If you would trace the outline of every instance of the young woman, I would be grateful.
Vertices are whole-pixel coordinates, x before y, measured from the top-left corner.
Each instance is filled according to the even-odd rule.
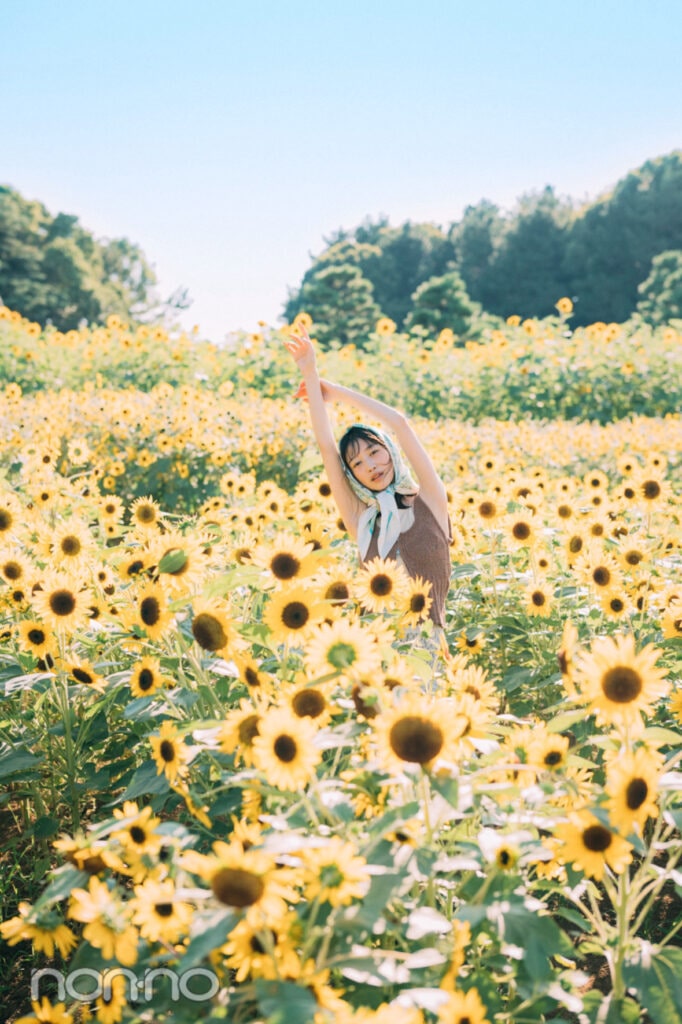
[[[397,559],[402,562],[411,577],[420,576],[430,582],[432,602],[430,616],[436,627],[444,627],[445,605],[451,572],[450,555],[451,530],[445,488],[430,459],[405,415],[390,406],[346,387],[320,379],[317,368],[314,349],[306,329],[300,328],[285,344],[300,369],[303,379],[296,397],[307,397],[312,425],[335,501],[348,532],[357,543],[363,564],[376,557]],[[387,433],[361,424],[352,425],[336,445],[325,404],[328,400],[347,403],[379,421],[393,433],[409,464],[409,469],[398,447]]]

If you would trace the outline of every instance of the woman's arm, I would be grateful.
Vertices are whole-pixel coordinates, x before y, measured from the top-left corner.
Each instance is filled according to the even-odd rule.
[[[408,419],[403,413],[384,403],[347,387],[322,380],[320,385],[332,400],[352,405],[368,415],[377,419],[393,433],[401,446],[419,482],[421,496],[429,507],[447,535],[449,530],[448,504],[445,487],[434,467],[430,457],[421,443]]]
[[[285,345],[300,369],[308,401],[311,422],[332,492],[345,526],[353,539],[357,538],[358,519],[365,506],[353,492],[347,479],[338,450],[325,405],[323,386],[318,374],[313,346],[306,330],[302,327],[299,332],[290,336]],[[325,392],[332,386],[325,384]]]

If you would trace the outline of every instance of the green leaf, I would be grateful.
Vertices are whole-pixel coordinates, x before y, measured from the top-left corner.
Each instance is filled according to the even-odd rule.
[[[642,1006],[655,1021],[667,1024],[682,1024],[682,949],[665,947],[653,953],[647,963],[626,964],[624,971],[624,978],[627,988],[635,990]]]
[[[191,937],[189,945],[178,968],[178,974],[181,975],[205,958],[214,950],[226,942],[229,934],[240,918],[230,909],[221,909],[207,916],[199,914],[195,916],[192,926],[192,931],[197,933]]]
[[[134,800],[141,796],[151,794],[165,794],[170,792],[170,786],[164,773],[158,774],[155,762],[149,761],[142,765],[135,773],[126,791],[114,801],[106,806],[114,806],[127,800]]]
[[[454,565],[451,575],[451,580],[458,580],[480,574],[479,566],[472,564]]]
[[[255,984],[256,994],[261,1012],[269,1018],[268,1024],[309,1024],[313,1019],[319,1008],[312,992],[306,987],[300,986],[290,982],[270,981],[263,979],[258,979]]]
[[[25,748],[13,749],[5,747],[0,758],[0,778],[4,778],[21,772],[23,773],[41,763],[43,758],[35,755]]]
[[[55,834],[59,829],[60,823],[59,819],[45,815],[38,818],[31,829],[32,833],[36,838],[43,839],[47,838]]]
[[[187,563],[188,557],[185,551],[180,548],[176,548],[169,551],[164,554],[158,564],[158,571],[161,573],[178,573]]]

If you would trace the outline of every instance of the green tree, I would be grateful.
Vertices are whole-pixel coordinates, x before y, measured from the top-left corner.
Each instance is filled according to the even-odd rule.
[[[412,309],[405,322],[405,328],[410,329],[417,326],[425,327],[432,333],[437,333],[446,328],[451,329],[457,336],[465,336],[470,332],[474,318],[480,313],[480,307],[469,298],[463,280],[456,271],[451,271],[444,275],[432,278],[420,285],[412,296]]]
[[[655,327],[667,323],[673,319],[682,319],[682,249],[662,252],[653,258],[650,275],[640,285],[638,290],[640,297],[637,307],[637,312],[645,322]]]
[[[314,322],[313,333],[323,347],[327,347],[336,340],[341,344],[354,343],[361,348],[382,314],[373,297],[372,285],[363,275],[358,266],[351,263],[338,264],[321,265],[303,284],[299,292],[300,308],[310,314]]]
[[[504,234],[505,222],[497,206],[484,198],[478,204],[466,207],[461,221],[452,225],[450,232],[450,239],[453,246],[457,268],[462,277],[470,297],[487,308],[492,308],[495,304],[495,294],[491,287],[489,271]]]
[[[503,236],[494,251],[489,266],[482,272],[480,285],[486,297],[486,310],[505,317],[511,314],[518,314],[524,317],[551,315],[557,299],[570,293],[566,276],[562,267],[567,229],[573,212],[571,206],[557,197],[552,187],[546,187],[543,191],[522,197],[514,214],[508,221]]]
[[[600,320],[622,322],[633,313],[639,300],[639,286],[649,272],[654,257],[661,252],[682,249],[682,150],[648,162],[619,181],[612,191],[584,209],[571,226],[564,259],[564,271],[571,284],[564,293],[575,298],[574,324],[579,325]]]
[[[60,213],[53,218],[40,202],[25,200],[16,190],[0,185],[0,297],[5,304],[30,319],[43,323],[50,321],[61,330],[76,328],[83,319],[91,323],[100,322],[113,313],[132,320],[164,317],[189,304],[186,292],[180,290],[163,303],[156,292],[156,276],[140,249],[126,239],[99,241],[80,225],[77,217]]]

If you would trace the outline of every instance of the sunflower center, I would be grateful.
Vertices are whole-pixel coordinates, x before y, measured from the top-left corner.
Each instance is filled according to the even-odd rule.
[[[349,591],[347,585],[342,582],[335,582],[328,587],[325,593],[325,598],[329,600],[338,601],[344,601],[349,599]]]
[[[7,580],[14,581],[20,578],[22,574],[22,569],[18,562],[10,561],[3,566],[3,573]]]
[[[168,902],[164,903],[160,903],[154,904],[154,910],[156,914],[160,917],[165,918],[170,918],[173,914],[173,904]]]
[[[53,614],[64,617],[68,616],[73,613],[76,606],[76,599],[73,593],[66,589],[60,589],[55,591],[50,595],[49,602],[49,606]]]
[[[479,515],[483,518],[493,518],[496,513],[496,507],[494,503],[490,501],[484,501],[479,506]]]
[[[602,690],[607,699],[615,703],[625,704],[630,703],[638,697],[642,690],[642,679],[638,672],[626,665],[620,665],[606,671],[602,680]]]
[[[259,717],[256,713],[248,716],[239,724],[238,731],[239,742],[243,745],[247,746],[251,746],[255,737],[259,735]]]
[[[532,604],[537,607],[542,607],[546,602],[546,597],[542,591],[534,591],[531,597]]]
[[[140,606],[140,617],[145,626],[152,627],[158,623],[161,617],[161,610],[159,602],[156,597],[150,596],[143,599]]]
[[[248,870],[237,868],[223,868],[218,870],[211,880],[211,887],[214,894],[219,901],[226,905],[241,908],[251,906],[261,898],[265,889],[264,881],[256,875]]]
[[[327,652],[327,661],[335,668],[340,670],[350,667],[357,659],[357,652],[352,644],[340,641],[333,644]]]
[[[285,607],[282,613],[282,623],[289,629],[295,630],[303,628],[308,621],[310,614],[308,607],[303,602],[297,601],[291,601]]]
[[[286,552],[282,552],[275,555],[270,562],[270,567],[273,574],[276,578],[283,580],[291,579],[297,575],[300,569],[301,563],[294,555]]]
[[[643,778],[633,778],[629,783],[626,789],[625,798],[626,803],[629,810],[634,811],[639,809],[645,801],[648,795],[648,784]]]
[[[28,640],[36,646],[41,646],[46,641],[46,635],[44,631],[38,628],[34,628],[28,631]]]
[[[174,743],[172,741],[165,739],[160,743],[159,750],[162,760],[169,764],[174,762],[176,757],[176,751]]]
[[[259,675],[257,671],[251,667],[247,667],[244,673],[244,680],[248,686],[255,687],[260,685],[260,679]]]
[[[141,523],[150,523],[155,521],[156,517],[156,511],[152,505],[141,505],[136,509],[135,518]]]
[[[647,480],[642,486],[642,492],[646,500],[653,500],[660,496],[661,492],[661,486],[656,480]]]
[[[295,760],[298,750],[296,742],[292,736],[285,734],[281,734],[276,739],[273,745],[273,750],[276,756],[281,762],[290,763]]]
[[[11,514],[8,510],[4,509],[0,509],[0,532],[4,532],[10,528],[13,522],[13,518]]]
[[[623,611],[625,606],[623,600],[616,597],[611,600],[609,604],[610,609],[615,612],[619,612]]]
[[[132,576],[137,575],[143,570],[144,566],[144,562],[140,559],[136,559],[128,566],[126,571],[128,576]]]
[[[569,519],[572,515],[572,509],[570,505],[563,504],[558,507],[557,512],[559,517],[565,519]]]
[[[512,534],[515,539],[521,541],[526,540],[530,537],[531,531],[530,526],[525,522],[521,521],[514,524],[512,530]]]
[[[595,584],[603,587],[608,586],[611,580],[611,574],[608,568],[604,566],[599,566],[593,571],[592,577]]]
[[[583,539],[578,536],[571,537],[568,545],[570,553],[576,554],[582,549],[583,545]]]
[[[373,576],[370,585],[370,590],[375,596],[384,597],[391,593],[393,586],[393,582],[388,575],[379,573]]]
[[[415,715],[408,715],[398,720],[390,730],[389,739],[391,749],[402,760],[413,763],[425,764],[431,761],[439,754],[443,747],[444,738],[441,730],[436,724],[429,720]]]
[[[299,717],[305,717],[316,718],[324,712],[326,705],[326,701],[323,695],[319,690],[313,689],[306,689],[297,692],[292,701],[292,706],[295,714]]]
[[[606,851],[610,846],[612,842],[612,834],[608,829],[600,824],[596,824],[587,827],[582,834],[582,838],[585,848],[591,852],[600,853]]]
[[[625,556],[625,560],[629,565],[636,566],[642,561],[643,557],[642,553],[636,550],[630,550]]]
[[[130,839],[137,845],[144,845],[147,838],[145,830],[140,825],[132,825],[129,830]]]
[[[207,612],[203,612],[194,618],[191,629],[194,637],[197,642],[204,650],[213,651],[221,650],[227,645],[228,639],[222,623],[213,615]]]
[[[410,602],[410,611],[414,613],[419,613],[423,612],[426,604],[426,599],[424,594],[418,593],[412,596]]]
[[[73,557],[78,555],[82,548],[79,538],[73,535],[70,535],[63,538],[60,544],[61,551],[65,555]]]
[[[544,764],[549,767],[553,767],[561,763],[562,759],[562,755],[560,751],[554,750],[547,753],[544,758]]]
[[[78,682],[85,684],[91,684],[93,681],[93,677],[90,673],[83,669],[78,667],[74,667],[71,672],[72,677]]]
[[[152,688],[154,683],[154,674],[150,669],[145,667],[139,672],[138,681],[138,687],[142,690],[147,690]]]
[[[344,876],[342,872],[336,864],[328,864],[323,867],[320,873],[320,881],[323,888],[332,889],[338,888],[344,882]]]

